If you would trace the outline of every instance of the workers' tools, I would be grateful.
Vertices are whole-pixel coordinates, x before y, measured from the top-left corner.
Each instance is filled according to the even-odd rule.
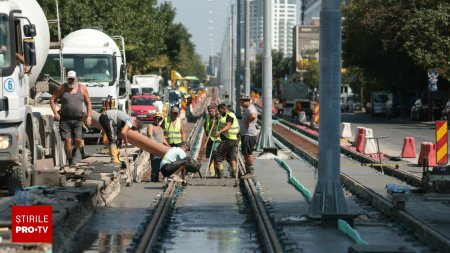
[[[216,123],[216,120],[214,119],[210,129],[206,140],[207,140],[204,146],[205,151],[206,150],[207,144],[209,139],[210,139],[213,128]]]
[[[238,184],[239,165],[240,156],[238,155],[240,155],[239,150],[240,142],[240,138],[239,138],[237,143],[236,152],[236,170],[234,171],[235,177],[235,186],[239,185]]]

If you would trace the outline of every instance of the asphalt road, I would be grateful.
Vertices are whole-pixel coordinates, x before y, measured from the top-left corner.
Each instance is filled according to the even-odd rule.
[[[401,118],[388,119],[383,117],[372,117],[371,115],[363,113],[341,113],[341,121],[351,123],[352,133],[353,137],[357,134],[356,130],[359,125],[368,128],[372,128],[373,130],[374,137],[383,136],[387,136],[387,138],[379,139],[380,148],[381,152],[393,156],[399,156],[401,153],[403,142],[405,137],[414,137],[417,155],[420,151],[420,144],[425,141],[430,142],[435,142],[435,122],[420,122],[410,121],[409,119]]]

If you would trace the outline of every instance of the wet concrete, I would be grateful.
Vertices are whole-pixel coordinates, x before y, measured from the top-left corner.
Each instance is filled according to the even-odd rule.
[[[73,240],[73,246],[69,252],[125,252],[131,242],[134,235],[141,225],[149,216],[154,207],[154,198],[163,191],[162,183],[136,183],[129,187],[122,187],[120,194],[114,200],[109,207],[98,208],[92,218],[82,229]]]
[[[174,252],[260,252],[261,250],[257,237],[256,226],[248,212],[247,208],[242,199],[239,188],[235,187],[207,186],[188,186],[178,199],[170,221],[170,225],[163,235],[162,243],[156,247],[163,252],[169,251]],[[234,184],[234,180],[230,179]]]

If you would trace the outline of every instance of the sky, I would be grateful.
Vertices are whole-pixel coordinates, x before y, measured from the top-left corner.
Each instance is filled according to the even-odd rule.
[[[222,44],[225,33],[227,18],[231,11],[226,7],[237,0],[158,0],[158,3],[169,1],[176,8],[177,12],[175,19],[175,22],[181,23],[186,27],[192,36],[191,40],[196,47],[196,51],[202,56],[202,59],[206,64],[210,55],[215,55],[221,51]],[[300,0],[297,0],[298,9],[300,9]],[[299,22],[297,16],[297,24]]]
[[[191,40],[196,47],[196,51],[201,55],[204,62],[208,61],[210,55],[217,54],[221,48],[224,35],[225,35],[226,21],[229,11],[227,11],[227,7],[231,2],[232,0],[163,0],[158,0],[158,3],[169,1],[176,9],[177,13],[175,18],[175,22],[182,23],[188,30],[191,35],[192,35]]]

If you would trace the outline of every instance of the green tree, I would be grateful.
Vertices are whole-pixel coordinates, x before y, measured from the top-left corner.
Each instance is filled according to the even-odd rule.
[[[194,59],[195,57],[195,48],[190,40],[190,36],[184,26],[173,22],[176,12],[170,2],[165,2],[158,5],[156,0],[134,1],[136,0],[65,0],[59,2],[59,6],[61,22],[61,29],[63,37],[73,31],[84,28],[97,28],[109,35],[120,35],[125,38],[127,57],[127,61],[134,73],[142,73],[157,72],[160,68],[151,63],[157,59],[167,56],[169,60],[168,67],[173,66],[177,63],[181,53],[180,44],[185,44],[188,48],[188,55]],[[44,11],[49,19],[56,19],[56,12],[54,0],[38,0]],[[52,40],[56,42],[56,25],[51,30]],[[188,64],[197,64],[197,58],[196,60],[185,63]],[[165,68],[164,72],[169,72]]]
[[[365,72],[365,77],[377,83],[380,89],[395,91],[403,91],[415,86],[418,91],[426,86],[426,71],[430,68],[437,69],[442,77],[449,79],[449,68],[448,64],[450,51],[450,31],[449,27],[450,15],[450,3],[445,0],[413,0],[409,1],[381,0],[368,1],[362,0],[354,0],[343,8],[346,18],[343,24],[343,53],[344,63],[348,66],[360,67]]]

